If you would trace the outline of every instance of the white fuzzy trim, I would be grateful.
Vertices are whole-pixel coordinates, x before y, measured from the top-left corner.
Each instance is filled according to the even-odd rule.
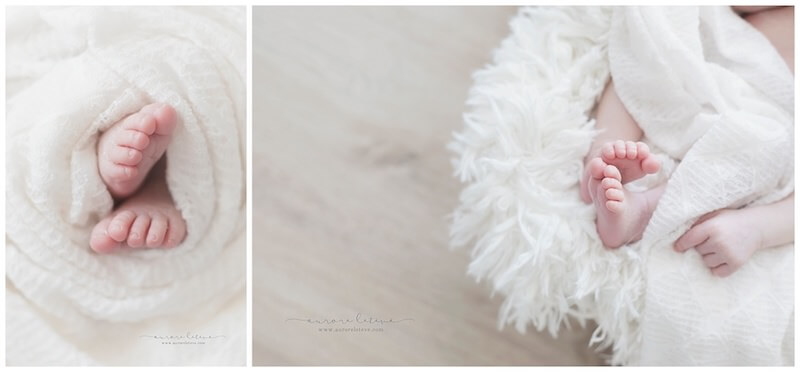
[[[464,131],[455,134],[455,141],[448,147],[457,155],[453,162],[458,178],[467,185],[460,195],[460,204],[454,213],[451,231],[451,244],[458,247],[472,245],[472,261],[468,272],[478,280],[489,279],[495,291],[505,296],[499,318],[499,325],[512,324],[522,333],[530,323],[540,331],[546,329],[554,336],[572,318],[583,324],[586,319],[595,319],[599,325],[590,342],[602,348],[613,345],[612,364],[627,364],[635,357],[640,340],[638,328],[644,283],[641,258],[635,249],[628,248],[612,251],[603,248],[596,234],[594,207],[580,201],[578,189],[584,158],[595,134],[590,114],[609,77],[607,47],[612,9],[593,7],[550,7],[546,8],[524,8],[511,22],[512,33],[494,53],[492,64],[474,74],[475,83],[470,91]]]

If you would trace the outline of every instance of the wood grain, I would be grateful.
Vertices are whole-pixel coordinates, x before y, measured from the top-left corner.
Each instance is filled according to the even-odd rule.
[[[465,275],[469,252],[448,250],[448,214],[454,209],[461,186],[453,176],[446,144],[462,125],[461,117],[472,72],[490,61],[490,53],[508,33],[508,21],[517,9],[478,7],[309,7],[297,8],[253,7],[253,198],[253,313],[254,365],[571,365],[600,364],[600,358],[587,346],[590,330],[564,331],[557,340],[531,329],[523,335],[510,328],[498,331],[496,321],[501,298],[489,298],[490,288]],[[382,325],[383,332],[319,332],[321,327],[287,318],[352,320],[359,312],[364,317],[414,320]]]

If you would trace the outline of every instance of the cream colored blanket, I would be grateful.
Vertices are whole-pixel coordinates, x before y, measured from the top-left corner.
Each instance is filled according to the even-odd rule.
[[[77,7],[73,8],[9,8],[7,15],[7,250],[7,360],[10,365],[173,364],[245,364],[245,141],[246,33],[244,8]],[[167,179],[170,191],[187,224],[188,235],[183,243],[172,250],[144,249],[99,256],[89,249],[91,227],[112,211],[113,202],[97,172],[96,143],[99,132],[151,102],[167,102],[177,109],[181,122],[167,151]]]

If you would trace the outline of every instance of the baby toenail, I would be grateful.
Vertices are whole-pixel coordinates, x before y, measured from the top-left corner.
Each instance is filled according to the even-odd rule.
[[[135,240],[139,238],[139,237],[138,233],[133,232],[132,234],[131,232],[130,238]]]
[[[134,150],[130,149],[132,150],[129,150],[129,154],[128,157],[132,159],[134,158],[136,154]]]

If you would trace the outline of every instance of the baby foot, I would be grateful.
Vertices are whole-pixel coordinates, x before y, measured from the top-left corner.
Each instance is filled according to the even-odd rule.
[[[102,220],[94,227],[90,240],[90,245],[93,250],[99,253],[108,253],[119,247],[124,243],[129,247],[169,248],[178,245],[184,238],[186,234],[186,224],[180,212],[176,208],[167,188],[163,168],[159,167],[157,174],[136,194],[124,201],[113,213]]]
[[[649,201],[643,193],[636,193],[626,190],[622,185],[622,177],[620,171],[613,165],[607,165],[598,173],[593,173],[588,186],[594,190],[592,197],[596,206],[597,216],[596,224],[598,233],[605,246],[609,248],[617,248],[623,245],[640,239],[649,219],[649,215],[652,211],[649,207]]]
[[[660,162],[650,152],[649,148],[645,143],[639,142],[617,140],[613,142],[608,142],[603,145],[600,151],[600,158],[607,164],[615,166],[620,172],[622,184],[634,181],[648,174],[656,173],[660,168]]]
[[[115,124],[101,135],[97,145],[98,157],[98,167],[100,175],[111,195],[115,198],[120,199],[132,195],[140,186],[153,166],[163,155],[170,141],[177,124],[177,114],[171,106],[161,103],[155,103],[146,106],[136,113],[130,115]]]

